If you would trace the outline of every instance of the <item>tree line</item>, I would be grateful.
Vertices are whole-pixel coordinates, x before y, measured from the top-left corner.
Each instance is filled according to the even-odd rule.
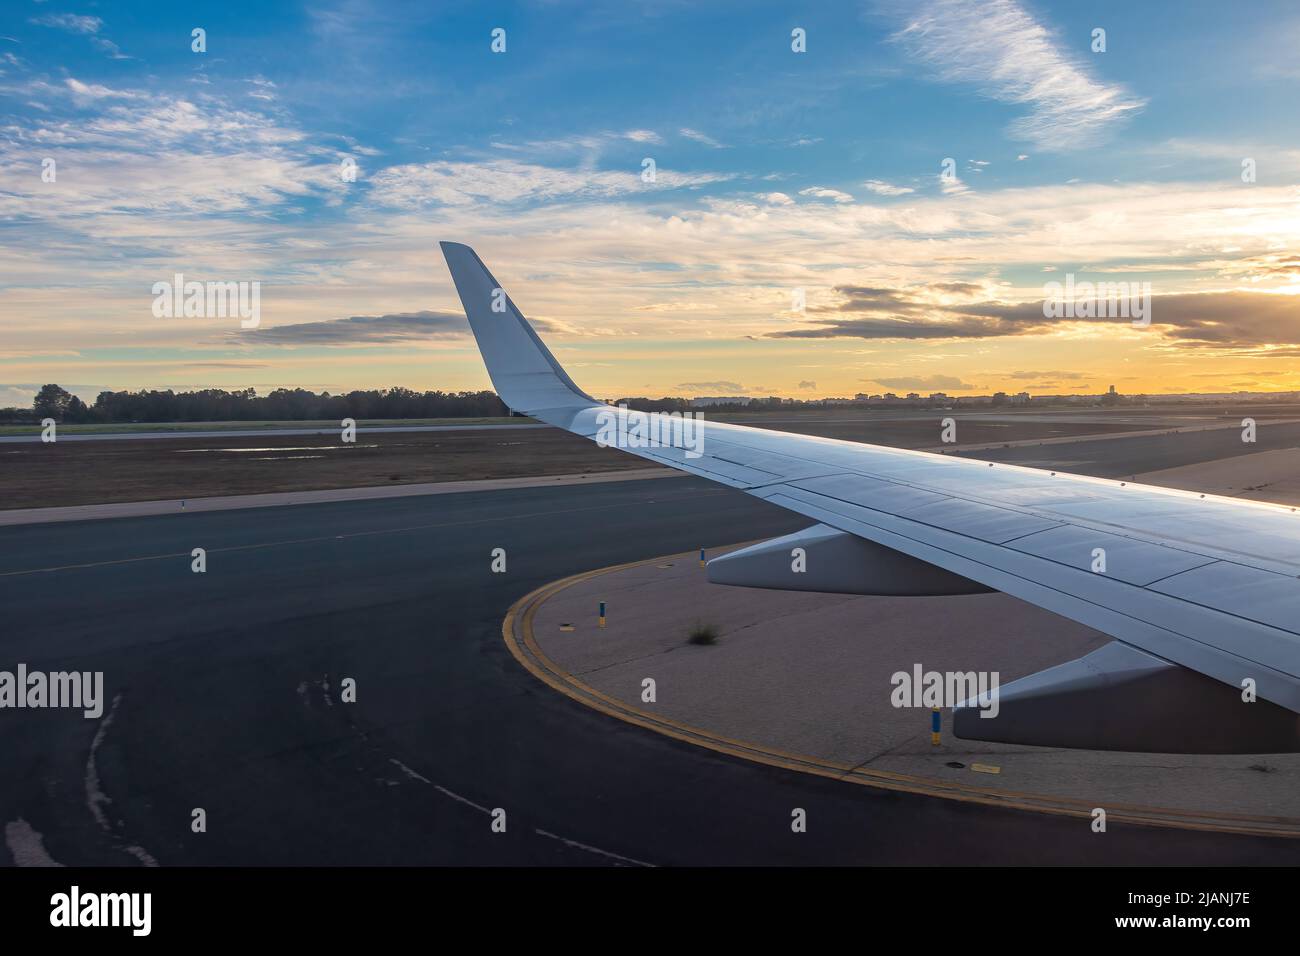
[[[448,392],[438,390],[421,392],[402,387],[352,391],[335,395],[302,389],[280,388],[260,397],[253,388],[238,390],[208,389],[184,392],[145,389],[100,392],[92,405],[56,384],[46,384],[39,390],[30,409],[17,407],[0,408],[0,424],[30,424],[51,418],[60,423],[155,423],[283,420],[402,419],[503,417],[511,412],[491,390]],[[689,399],[629,397],[610,402],[644,412],[690,411],[693,407]],[[753,411],[781,407],[778,400],[756,400],[748,405],[732,404],[711,406],[709,411]]]
[[[372,390],[357,390],[335,395],[302,389],[280,388],[260,397],[253,388],[230,391],[219,389],[179,392],[170,390],[103,391],[91,405],[56,384],[47,384],[39,390],[31,408],[0,408],[0,422],[29,423],[51,418],[60,423],[199,422],[272,420],[413,419],[423,418],[500,417],[510,412],[492,390],[451,392],[435,391],[420,392],[402,387]]]

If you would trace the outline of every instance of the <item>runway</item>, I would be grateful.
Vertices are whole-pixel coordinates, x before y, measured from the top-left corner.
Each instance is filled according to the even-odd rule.
[[[1300,446],[1300,423],[1285,422],[1277,423],[1259,422],[1255,442],[1242,442],[1242,428],[1233,427],[1165,434],[1060,442],[1040,446],[1020,445],[1007,448],[984,448],[967,452],[953,452],[969,457],[1064,471],[1098,477],[1125,477],[1152,471],[1208,461]]]
[[[68,711],[0,711],[0,822],[7,826],[3,862],[41,857],[66,865],[467,864],[689,865],[693,864],[1300,863],[1300,841],[1117,826],[1100,835],[1079,821],[875,790],[728,758],[607,718],[550,690],[517,665],[501,641],[502,615],[516,599],[544,583],[590,568],[793,531],[807,522],[754,499],[696,479],[667,479],[0,528],[0,598],[6,611],[0,642],[0,668],[103,670],[109,706],[98,723]],[[191,573],[191,550],[206,548],[207,573]],[[356,681],[356,703],[342,703],[338,690],[344,678]],[[793,808],[807,810],[808,832],[791,833]],[[491,571],[492,549],[506,550],[507,572]],[[506,833],[492,832],[492,810],[505,810]],[[206,833],[190,829],[195,809],[206,812]]]
[[[325,428],[281,428],[206,430],[180,429],[153,431],[91,432],[62,432],[56,439],[60,442],[202,439],[223,439],[253,437],[336,436],[340,434],[340,427],[332,426]],[[357,426],[357,436],[398,433],[462,432],[466,431],[536,429],[550,426],[533,422],[495,423],[432,425]],[[39,430],[29,434],[0,436],[0,444],[21,444],[40,443],[42,439]]]

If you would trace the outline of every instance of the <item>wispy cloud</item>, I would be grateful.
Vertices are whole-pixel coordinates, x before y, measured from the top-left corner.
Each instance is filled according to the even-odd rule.
[[[730,380],[716,380],[712,381],[691,382],[679,383],[677,387],[688,391],[728,393],[733,394],[743,393],[749,390],[744,385]]]
[[[377,174],[372,181],[372,197],[383,206],[418,207],[431,204],[455,206],[484,201],[507,203],[526,201],[538,202],[606,198],[700,185],[730,179],[729,175],[709,173],[684,173],[658,168],[653,182],[646,182],[638,171],[566,169],[508,160],[493,160],[482,162],[441,161],[392,167]]]
[[[912,193],[916,190],[910,187],[895,185],[879,180],[872,179],[864,182],[863,186],[873,193],[884,196],[897,196]]]
[[[628,130],[623,135],[627,140],[640,143],[659,144],[663,142],[662,137],[653,131],[642,129]]]
[[[939,390],[943,389],[960,390],[969,390],[976,387],[958,377],[941,374],[933,374],[928,376],[898,376],[869,379],[865,381],[874,382],[887,388],[896,389],[923,390]]]
[[[953,304],[936,303],[926,294],[934,289],[924,290],[861,288],[838,288],[842,302],[832,309],[817,309],[837,315],[815,314],[804,327],[771,333],[770,337],[796,339],[849,338],[902,341],[991,339],[1040,334],[1074,324],[1101,329],[1108,325],[1121,330],[1132,322],[1126,317],[1075,319],[1045,317],[1041,300],[1024,302],[982,301]],[[1227,352],[1255,357],[1295,357],[1300,354],[1300,295],[1240,291],[1154,295],[1151,301],[1151,335],[1160,346],[1170,349]],[[1046,377],[1067,379],[1079,377],[1069,372],[1014,372],[1008,377],[1029,380]]]
[[[98,33],[103,22],[99,17],[64,13],[60,14],[49,14],[38,17],[30,18],[31,23],[75,33],[89,35]]]
[[[841,204],[854,202],[854,197],[846,192],[825,187],[809,187],[799,191],[799,195],[819,199],[826,199]]]
[[[964,193],[969,192],[969,186],[959,177],[954,174],[949,175],[941,173],[938,177],[941,191],[946,195],[958,195]]]
[[[824,144],[803,136],[805,116],[769,118],[763,104],[788,96],[788,77],[755,78],[756,100],[649,101],[550,114],[525,95],[559,81],[545,71],[462,89],[352,82],[363,105],[339,95],[338,58],[366,50],[380,60],[398,24],[367,40],[368,19],[360,13],[335,45],[302,51],[303,62],[224,69],[179,50],[136,69],[69,69],[66,46],[91,54],[94,34],[23,25],[23,58],[0,53],[6,119],[0,128],[0,219],[18,224],[0,257],[0,366],[7,382],[108,380],[106,387],[177,384],[177,370],[272,368],[263,378],[288,383],[485,385],[436,248],[439,238],[473,242],[537,326],[588,369],[582,383],[600,394],[666,394],[681,377],[695,394],[763,394],[765,381],[784,394],[851,393],[865,374],[926,377],[935,370],[982,387],[1072,382],[1063,372],[1022,379],[992,369],[1140,368],[1147,381],[1183,385],[1193,364],[1221,368],[1224,382],[1290,376],[1300,344],[1300,295],[1250,295],[1243,290],[1300,291],[1295,245],[1299,152],[1283,122],[1243,141],[1170,114],[1153,144],[1151,130],[1135,125],[1128,149],[1053,158],[1042,170],[1040,148],[951,139],[946,113],[925,104],[954,95],[950,87],[902,82],[895,90],[910,117],[906,136],[869,148],[858,125],[824,116]],[[965,110],[975,127],[998,126],[1007,114],[1058,123],[1074,114],[1054,102],[1087,102],[1080,90],[1100,91],[1102,133],[1128,114],[1106,105],[1108,56],[1059,57],[1070,82],[1039,75],[1045,59],[1015,31],[995,30],[1006,55],[986,56],[991,33],[978,29],[960,39],[985,52],[952,55],[975,79]],[[1068,271],[1155,280],[1153,327],[1044,321],[1040,283]],[[161,322],[150,314],[150,284],[180,271],[195,279],[262,280],[264,323],[259,331],[207,319]],[[804,62],[828,89],[861,83],[821,57]],[[961,179],[942,185],[928,178],[941,155],[958,156]],[[1261,181],[1246,186],[1237,175],[1241,156],[1259,156]],[[1156,70],[1141,73],[1165,109],[1172,91]],[[356,182],[340,183],[341,154],[358,159]],[[953,17],[949,4],[918,1],[915,10]],[[640,177],[645,156],[660,163],[654,184]],[[57,159],[58,181],[42,181],[43,158]],[[1004,71],[1029,76],[1021,100]],[[448,80],[482,68],[447,63]],[[1013,3],[987,3],[982,12],[1024,11]],[[806,292],[806,311],[792,311],[793,289]],[[76,346],[79,356],[54,354],[51,341]],[[682,154],[701,158],[696,171],[680,168]],[[1168,297],[1195,291],[1224,298]]]
[[[339,188],[335,153],[303,143],[303,134],[259,113],[234,108],[212,96],[198,102],[87,83],[68,76],[64,85],[40,82],[34,85],[60,113],[29,127],[8,126],[0,132],[0,170],[31,150],[58,152],[61,176],[50,184],[33,177],[16,177],[0,195],[0,213],[24,219],[58,222],[64,230],[99,215],[123,212],[148,212],[162,218],[190,212],[245,212],[261,216],[290,198],[316,191],[326,194]],[[63,110],[62,97],[92,115]]]
[[[688,128],[681,128],[679,132],[681,136],[712,148],[718,149],[725,148],[725,145],[712,137],[702,132]]]
[[[931,0],[919,12],[912,6],[886,8],[900,12],[905,24],[893,36],[912,57],[932,68],[942,81],[973,84],[982,94],[1002,102],[1028,107],[1029,114],[1011,123],[1009,133],[1047,150],[1060,151],[1099,140],[1146,104],[1121,86],[1100,81],[1083,61],[1065,52],[1049,31],[1013,0]]]
[[[131,58],[122,53],[118,45],[108,38],[98,35],[104,23],[101,18],[95,16],[61,13],[29,18],[29,22],[35,24],[89,37],[93,44],[113,59],[126,60]]]
[[[1078,380],[1088,377],[1082,373],[1071,371],[1058,370],[1044,371],[1018,370],[1006,374],[1002,377],[1025,381],[1051,379]]]
[[[402,343],[418,340],[464,336],[468,330],[463,314],[422,311],[374,316],[359,316],[263,328],[231,334],[243,337],[253,343],[301,346],[345,346],[379,343]]]
[[[65,85],[76,101],[85,102],[103,99],[142,99],[147,96],[143,93],[127,90],[114,89],[100,84],[83,82],[73,77],[65,77]]]
[[[275,94],[276,84],[262,76],[259,75],[248,79],[244,81],[252,87],[248,94],[252,98],[270,102],[275,99]]]

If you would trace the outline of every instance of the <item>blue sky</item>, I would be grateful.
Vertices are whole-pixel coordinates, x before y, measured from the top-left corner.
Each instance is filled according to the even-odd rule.
[[[475,388],[487,384],[436,250],[439,238],[472,242],[582,383],[600,395],[729,393],[811,395],[897,390],[1183,391],[1300,388],[1289,359],[1300,353],[1297,285],[1300,9],[1293,4],[960,2],[780,3],[595,3],[85,4],[12,0],[0,25],[0,247],[0,404],[26,403],[38,385],[55,380],[91,398],[100,388],[246,386]],[[1152,282],[1156,305],[1149,330],[1112,323],[1039,321],[1030,305],[1067,272],[1083,279]],[[149,288],[179,272],[197,280],[261,282],[262,324],[248,331],[224,318],[158,318]],[[806,53],[791,51],[792,29],[806,30]],[[206,52],[191,50],[192,29],[206,30]],[[490,50],[493,29],[505,29],[505,53]],[[355,183],[337,175],[344,159],[357,163]],[[1105,29],[1106,51],[1092,51],[1094,28]],[[656,182],[640,178],[644,159],[655,160]],[[1255,181],[1242,182],[1242,160],[1255,160]],[[56,161],[57,181],[40,179],[47,159]],[[955,180],[939,178],[944,158],[954,160]]]

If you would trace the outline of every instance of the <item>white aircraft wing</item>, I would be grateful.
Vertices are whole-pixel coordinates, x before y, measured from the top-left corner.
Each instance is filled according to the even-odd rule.
[[[1112,636],[1117,641],[1081,659],[1002,686],[998,717],[982,720],[973,702],[955,712],[958,736],[1020,743],[1163,752],[1279,752],[1300,750],[1300,516],[1294,508],[988,462],[704,421],[688,439],[649,447],[618,446],[647,459],[745,491],[819,523],[812,529],[711,561],[710,577],[723,583],[862,593],[961,593],[989,589],[1001,591]],[[585,394],[573,383],[471,248],[443,242],[445,257],[496,391],[510,408],[593,440],[618,412]],[[793,546],[805,546],[810,570],[820,552],[822,573],[788,574]]]

